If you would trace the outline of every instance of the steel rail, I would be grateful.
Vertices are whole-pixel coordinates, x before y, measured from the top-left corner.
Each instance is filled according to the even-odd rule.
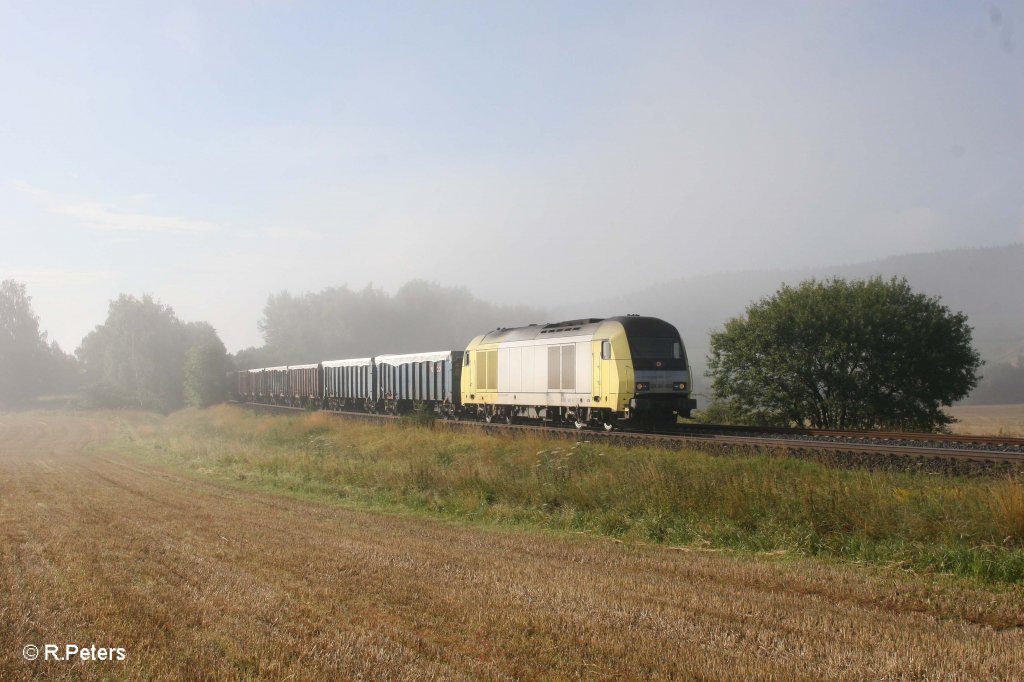
[[[816,437],[833,437],[838,438],[912,441],[960,443],[1024,447],[1024,438],[1001,435],[989,436],[981,436],[927,432],[895,432],[828,430],[792,427],[769,427],[687,423],[678,425],[679,431],[684,432],[766,433],[782,435],[796,435]]]

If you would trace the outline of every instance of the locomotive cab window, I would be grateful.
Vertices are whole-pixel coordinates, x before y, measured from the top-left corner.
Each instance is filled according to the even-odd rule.
[[[634,357],[648,359],[682,359],[682,349],[679,341],[671,338],[635,338],[630,341]]]
[[[605,360],[611,360],[611,344],[609,340],[603,340],[601,348],[601,358]]]

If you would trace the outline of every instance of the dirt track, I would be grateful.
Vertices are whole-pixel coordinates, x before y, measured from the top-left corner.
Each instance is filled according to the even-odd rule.
[[[197,481],[96,449],[116,426],[111,418],[39,414],[0,415],[0,679],[106,678],[157,679],[538,678],[543,677],[759,679],[844,678],[1014,679],[1024,672],[1024,608],[1020,594],[952,590],[861,568],[733,558],[712,553],[629,547],[605,540],[486,530],[323,506]],[[47,643],[124,647],[124,662],[25,662],[21,647]]]

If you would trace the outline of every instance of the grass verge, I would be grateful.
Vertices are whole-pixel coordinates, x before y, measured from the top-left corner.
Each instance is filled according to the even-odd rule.
[[[222,405],[205,411],[184,411],[165,418],[126,420],[122,438],[125,452],[208,477],[319,500],[429,514],[471,521],[576,531],[659,544],[778,553],[887,564],[914,571],[949,573],[990,583],[1024,583],[1024,480],[974,480],[900,473],[839,470],[786,457],[712,457],[694,452],[675,452],[527,438],[514,439],[409,425],[379,425],[345,421],[318,412],[294,417],[261,416]]]

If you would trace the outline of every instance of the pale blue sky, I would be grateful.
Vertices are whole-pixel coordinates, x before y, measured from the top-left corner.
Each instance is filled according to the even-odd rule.
[[[468,287],[484,299],[515,303],[582,301],[690,274],[739,269],[846,263],[897,253],[1024,241],[1024,2],[541,2],[327,3],[297,2],[0,2],[0,276],[27,281],[43,326],[69,351],[105,316],[107,301],[121,292],[152,293],[188,320],[209,320],[232,350],[259,342],[256,325],[268,292],[373,283],[391,291],[414,277]]]

